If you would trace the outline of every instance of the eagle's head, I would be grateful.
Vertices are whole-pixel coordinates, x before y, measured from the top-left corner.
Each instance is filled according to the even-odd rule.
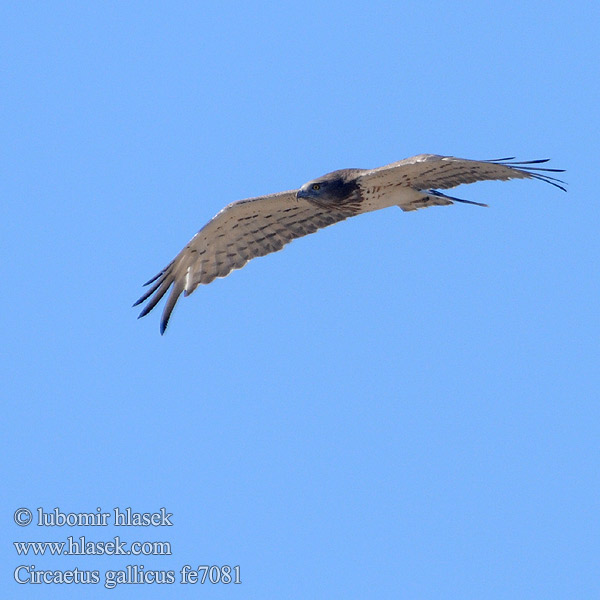
[[[301,187],[297,193],[297,198],[305,199],[323,208],[341,208],[359,205],[361,201],[361,191],[358,182],[358,175],[361,171],[357,169],[346,169],[333,172],[308,182]]]

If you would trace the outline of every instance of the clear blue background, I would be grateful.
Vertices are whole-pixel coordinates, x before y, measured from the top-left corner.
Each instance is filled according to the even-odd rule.
[[[598,10],[590,3],[306,2],[58,2],[4,3],[0,10],[2,73],[2,188],[3,478],[1,560],[6,592],[11,598],[73,597],[342,598],[597,598],[600,593],[598,505],[599,487],[598,135],[599,127]],[[554,166],[567,168],[568,194],[536,181],[483,183],[459,189],[456,195],[491,204],[489,209],[458,205],[406,214],[396,208],[365,215],[292,243],[284,251],[259,260],[181,301],[164,338],[158,334],[159,313],[138,321],[130,304],[140,296],[142,283],[165,265],[210,217],[230,201],[296,187],[337,167],[376,167],[423,151],[477,159],[516,155],[522,159],[552,157]],[[12,574],[18,564],[35,564],[37,569],[119,569],[128,564],[178,572],[182,565],[241,565],[242,585],[125,585],[110,592],[102,586],[17,585]],[[164,507],[174,514],[172,528],[149,529],[16,527],[12,513],[20,506],[72,512],[110,511],[116,506],[149,513]],[[169,540],[174,554],[168,557],[18,557],[12,540],[64,540],[69,534],[95,540]]]

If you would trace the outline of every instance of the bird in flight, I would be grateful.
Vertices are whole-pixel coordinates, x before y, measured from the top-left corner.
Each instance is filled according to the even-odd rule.
[[[299,189],[234,202],[225,207],[196,234],[170,264],[144,285],[150,287],[134,306],[147,302],[138,318],[147,315],[171,288],[160,322],[160,333],[164,333],[175,305],[181,294],[189,295],[201,284],[208,284],[218,277],[226,277],[232,270],[242,268],[249,260],[280,250],[291,241],[356,215],[392,206],[398,206],[405,212],[433,206],[446,206],[456,202],[485,206],[480,203],[449,196],[439,191],[483,180],[538,179],[565,191],[564,182],[548,174],[565,170],[539,167],[550,159],[519,162],[509,158],[481,161],[429,154],[422,154],[375,169],[348,169],[338,170],[308,182]]]

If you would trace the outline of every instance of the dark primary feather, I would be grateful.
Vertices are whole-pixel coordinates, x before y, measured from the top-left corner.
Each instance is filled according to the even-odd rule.
[[[542,174],[545,172],[561,173],[566,171],[564,169],[532,167],[528,165],[548,163],[551,159],[540,159],[529,161],[514,161],[515,157],[509,157],[509,158],[489,160],[484,162],[499,164],[528,173],[531,177],[548,183],[566,192],[565,182],[559,179]]]
[[[484,203],[481,203],[464,199],[462,199],[452,196],[443,193],[433,189],[427,190],[428,194],[436,197],[443,198],[456,202],[474,205],[484,207],[488,207],[488,205]]]

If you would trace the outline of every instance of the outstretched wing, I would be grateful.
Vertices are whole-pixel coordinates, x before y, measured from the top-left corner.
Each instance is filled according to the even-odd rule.
[[[377,186],[398,185],[424,191],[432,189],[448,189],[463,184],[467,184],[485,180],[501,180],[533,178],[544,181],[565,191],[564,182],[546,173],[560,172],[564,170],[537,167],[550,159],[544,159],[522,162],[514,161],[514,158],[508,158],[485,161],[479,161],[429,154],[422,154],[365,172],[361,177],[361,186]]]
[[[169,265],[144,285],[151,286],[148,290],[133,306],[148,301],[138,317],[146,316],[172,287],[162,315],[160,330],[164,333],[174,306],[182,292],[186,296],[193,292],[199,284],[208,284],[218,277],[226,277],[232,270],[241,268],[250,260],[282,249],[284,245],[291,241],[343,220],[351,215],[347,212],[323,210],[305,200],[296,198],[296,191],[289,191],[235,202],[223,209],[197,233]]]

